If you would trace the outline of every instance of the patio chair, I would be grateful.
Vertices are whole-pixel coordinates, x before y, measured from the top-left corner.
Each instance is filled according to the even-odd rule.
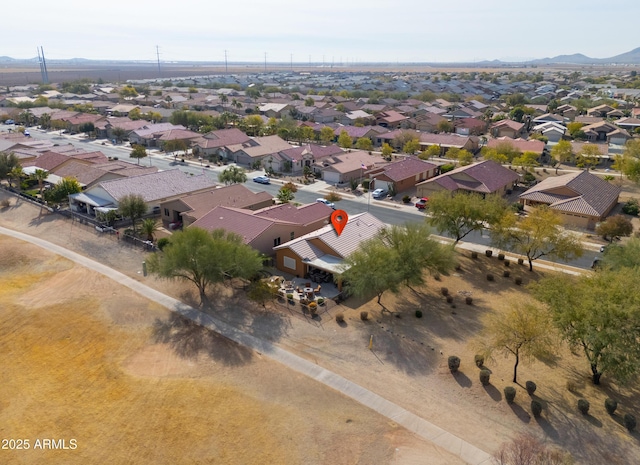
[[[314,289],[314,293],[316,294],[320,293],[321,289],[321,285],[319,285]]]

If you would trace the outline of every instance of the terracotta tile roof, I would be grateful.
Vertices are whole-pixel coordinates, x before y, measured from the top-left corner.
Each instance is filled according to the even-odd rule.
[[[306,225],[324,219],[329,220],[332,213],[333,209],[322,203],[317,202],[297,207],[289,203],[268,207],[255,211],[254,214],[261,217],[290,222],[302,225]]]
[[[428,183],[436,183],[450,191],[461,190],[467,190],[482,193],[493,193],[508,185],[512,184],[520,178],[517,173],[497,163],[490,160],[487,160],[467,166],[463,166],[441,175],[418,184],[419,185],[424,185]],[[463,173],[465,176],[458,176]],[[466,176],[472,178],[470,180]]]
[[[275,220],[254,215],[251,211],[228,207],[219,206],[214,208],[202,217],[188,227],[198,227],[210,231],[217,229],[225,229],[226,231],[233,232],[243,237],[245,243],[249,243],[252,241],[275,223],[286,224],[294,224],[290,222],[279,220]]]
[[[86,186],[94,182],[109,173],[108,172],[99,168],[94,165],[89,165],[73,160],[72,162],[66,163],[51,170],[51,173],[61,177],[75,177],[79,183]]]
[[[154,134],[160,137],[157,138],[162,141],[178,140],[193,139],[201,137],[199,133],[184,129],[172,129]]]
[[[213,148],[233,145],[242,144],[249,141],[251,139],[243,132],[235,127],[230,129],[225,129],[211,132],[196,141],[197,145],[203,148]]]
[[[469,142],[470,138],[469,136],[463,136],[455,134],[442,134],[420,133],[419,136],[421,144],[432,145],[439,145],[443,147],[455,147],[462,148]]]
[[[69,160],[68,156],[57,153],[51,152],[47,152],[40,155],[35,161],[33,165],[45,170],[50,171],[54,170],[58,166]]]
[[[234,152],[241,150],[251,157],[258,157],[272,154],[286,150],[292,147],[291,145],[276,135],[271,136],[257,137],[252,140],[260,145],[246,147],[244,146],[231,146],[228,148]]]
[[[582,171],[557,177],[550,177],[537,184],[520,195],[520,199],[546,203],[553,209],[565,212],[600,217],[606,214],[614,203],[617,203],[620,192],[620,188],[587,171]],[[575,195],[568,194],[560,191],[561,188],[568,189]]]
[[[333,226],[329,225],[290,241],[274,248],[274,250],[289,248],[303,260],[312,260],[320,257],[326,254],[318,248],[314,246],[310,241],[316,239],[321,241],[334,251],[334,255],[341,258],[346,258],[359,248],[361,243],[367,240],[378,236],[381,229],[385,227],[384,223],[369,213],[361,213],[350,217],[340,236],[337,235]]]
[[[272,195],[263,191],[255,193],[250,190],[242,184],[233,184],[235,185],[225,186],[199,193],[186,195],[180,199],[190,210],[183,213],[193,218],[197,219],[203,216],[217,206],[223,206],[244,209],[272,200]]]
[[[437,165],[421,160],[416,157],[406,157],[405,159],[390,163],[387,165],[375,170],[369,171],[369,174],[375,175],[374,172],[377,174],[383,173],[393,181],[398,182],[417,175],[426,171],[433,170]]]
[[[335,171],[339,173],[348,173],[360,169],[363,163],[365,166],[364,170],[373,168],[377,163],[381,161],[380,157],[375,157],[363,151],[357,150],[356,151],[346,152],[342,154],[330,156],[323,159],[322,162],[324,169]]]
[[[516,131],[520,131],[524,126],[524,125],[525,124],[514,121],[513,120],[505,119],[492,124],[489,128],[494,129],[503,127],[507,127],[512,129]]]
[[[117,200],[128,194],[136,194],[140,195],[148,202],[160,200],[208,188],[214,187],[215,183],[204,175],[191,176],[176,169],[170,170],[115,180],[105,181],[98,185],[112,197]]]
[[[313,160],[319,160],[328,156],[340,154],[344,152],[339,146],[334,145],[322,146],[314,144],[308,144],[297,147],[295,147],[279,152],[285,159],[292,160],[292,159],[299,160],[301,159],[302,155],[310,154]]]

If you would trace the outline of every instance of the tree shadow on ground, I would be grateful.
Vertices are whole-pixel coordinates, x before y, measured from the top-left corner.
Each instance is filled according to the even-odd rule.
[[[491,384],[490,384],[483,386],[483,387],[485,391],[491,398],[493,401],[498,402],[502,400],[502,395],[500,391],[494,386]]]
[[[32,218],[28,223],[29,227],[37,227],[44,224],[50,223],[59,220],[63,218],[57,214],[51,213],[43,206],[38,210],[40,210],[38,216]]]
[[[514,403],[509,404],[509,405],[512,411],[516,416],[518,418],[524,423],[529,423],[531,419],[531,415],[522,407],[518,404]]]
[[[470,378],[460,371],[456,372],[452,374],[453,377],[460,386],[460,387],[465,388],[469,388],[472,386],[472,382]]]
[[[554,428],[548,420],[542,416],[534,417],[537,423],[544,432],[546,436],[547,436],[556,442],[560,437],[558,431]]]
[[[179,356],[183,358],[195,358],[202,354],[207,356],[228,366],[239,366],[250,362],[253,356],[253,351],[189,319],[177,314],[173,314],[166,320],[156,319],[153,326],[152,335],[156,343],[168,344],[175,352]]]

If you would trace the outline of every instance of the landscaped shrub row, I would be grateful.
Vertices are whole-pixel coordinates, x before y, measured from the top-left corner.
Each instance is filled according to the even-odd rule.
[[[504,388],[504,393],[506,401],[511,405],[514,401],[516,394],[516,390],[513,386],[508,386]]]
[[[486,386],[490,384],[490,378],[491,372],[487,369],[482,369],[479,374],[479,379],[483,386]]]

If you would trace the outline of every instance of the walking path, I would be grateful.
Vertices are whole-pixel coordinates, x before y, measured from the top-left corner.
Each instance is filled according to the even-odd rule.
[[[270,358],[300,373],[312,378],[370,408],[436,445],[456,455],[469,464],[476,465],[488,465],[492,460],[489,454],[458,437],[353,382],[260,338],[248,334],[234,327],[145,285],[107,266],[67,249],[39,238],[5,228],[0,226],[0,233],[41,247],[97,272],[129,288],[143,296],[223,336]]]

